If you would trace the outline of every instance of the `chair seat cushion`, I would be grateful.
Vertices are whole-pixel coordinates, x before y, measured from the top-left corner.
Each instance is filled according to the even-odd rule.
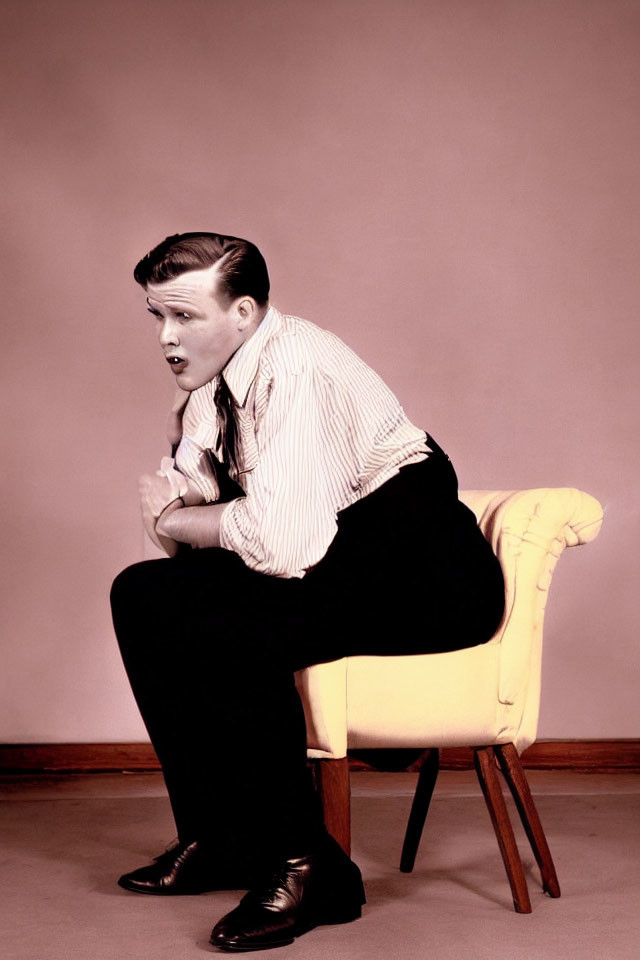
[[[497,698],[499,643],[490,643],[449,653],[380,657],[352,657],[347,660],[348,744],[350,748],[414,747],[435,747],[464,744],[506,742],[514,737],[505,722],[504,709]]]

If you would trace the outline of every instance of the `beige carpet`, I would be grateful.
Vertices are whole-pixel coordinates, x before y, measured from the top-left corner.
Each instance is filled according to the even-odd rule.
[[[640,776],[531,773],[530,780],[558,871],[563,895],[558,901],[543,896],[535,865],[521,830],[517,831],[527,872],[534,913],[516,916],[493,831],[473,774],[443,772],[440,778],[413,875],[403,875],[396,869],[415,775],[362,773],[353,775],[354,857],[363,870],[369,900],[361,920],[347,926],[318,928],[279,952],[291,960],[386,960],[397,956],[449,960],[634,960],[640,956]],[[135,896],[116,887],[117,875],[142,864],[169,844],[174,832],[160,777],[149,774],[4,780],[1,784],[0,956],[6,960],[196,960],[206,954],[223,956],[207,944],[210,926],[238,900],[233,891],[169,899]],[[255,956],[279,956],[272,950]]]

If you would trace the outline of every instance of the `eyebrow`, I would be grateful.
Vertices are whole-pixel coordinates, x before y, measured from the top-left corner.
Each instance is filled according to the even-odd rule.
[[[197,313],[197,308],[189,303],[182,303],[173,301],[175,303],[163,303],[159,305],[177,314],[181,312],[192,314]],[[154,307],[147,296],[146,302],[149,309],[157,312],[158,308]],[[179,301],[179,296],[176,300]]]

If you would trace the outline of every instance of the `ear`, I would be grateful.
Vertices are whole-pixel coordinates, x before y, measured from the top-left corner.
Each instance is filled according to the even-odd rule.
[[[238,330],[244,331],[256,322],[258,314],[258,307],[256,302],[252,297],[246,296],[239,299],[235,305],[236,315],[238,319]]]

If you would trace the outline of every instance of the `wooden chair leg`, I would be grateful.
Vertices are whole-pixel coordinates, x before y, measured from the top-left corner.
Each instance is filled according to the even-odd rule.
[[[401,855],[400,870],[407,873],[413,870],[418,848],[435,786],[439,770],[439,749],[431,748],[420,771],[416,790],[413,800],[406,831]]]
[[[351,853],[350,801],[350,791],[348,757],[337,759],[319,759],[312,761],[314,771],[316,788],[322,804],[325,825],[328,831],[336,840],[349,857]]]
[[[493,750],[497,758],[506,781],[511,791],[523,825],[541,873],[543,889],[549,896],[556,898],[560,896],[560,887],[551,855],[520,759],[513,743],[493,746]]]
[[[500,784],[500,780],[492,748],[488,747],[474,748],[474,764],[490,815],[511,888],[515,910],[519,913],[531,913],[531,907],[525,875]]]

